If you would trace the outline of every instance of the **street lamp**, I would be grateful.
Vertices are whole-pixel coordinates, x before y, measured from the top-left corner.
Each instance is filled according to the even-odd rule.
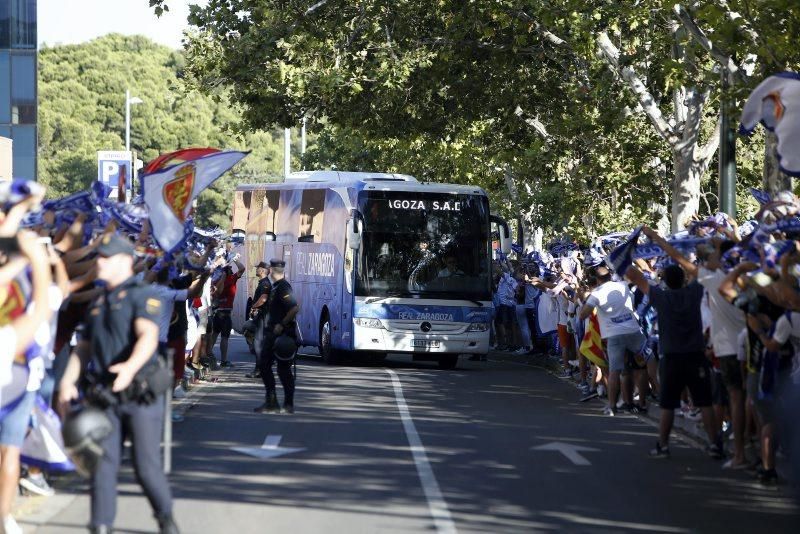
[[[126,90],[126,120],[125,143],[125,150],[130,152],[130,106],[143,103],[141,99],[137,97],[133,97],[131,98],[129,90]]]

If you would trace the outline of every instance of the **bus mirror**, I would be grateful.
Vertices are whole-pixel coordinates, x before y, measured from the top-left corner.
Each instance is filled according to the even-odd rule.
[[[276,241],[276,235],[275,233],[271,231],[267,231],[265,234],[265,240],[268,241],[272,241],[272,242]]]
[[[360,248],[361,244],[361,226],[360,222],[353,218],[348,221],[347,226],[347,234],[348,246],[352,249],[356,250]]]
[[[503,254],[507,255],[511,253],[511,247],[512,241],[509,229],[507,225],[500,227],[500,232],[501,236],[500,240],[501,250]]]

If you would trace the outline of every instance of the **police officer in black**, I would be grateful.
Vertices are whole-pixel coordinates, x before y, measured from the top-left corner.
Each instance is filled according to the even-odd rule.
[[[259,280],[252,299],[252,304],[250,310],[251,321],[255,324],[255,329],[263,329],[268,307],[268,300],[272,286],[269,276],[270,272],[270,267],[266,262],[262,261],[256,265],[256,275]],[[260,364],[260,355],[256,353],[256,359],[254,371],[245,375],[248,378],[257,378],[261,377]]]
[[[284,392],[284,413],[294,413],[294,400],[295,378],[292,372],[292,358],[278,358],[274,349],[275,342],[278,337],[283,335],[288,336],[296,341],[296,329],[295,318],[300,308],[294,297],[292,287],[285,279],[285,261],[272,259],[270,263],[272,286],[267,302],[267,323],[265,328],[260,359],[261,374],[266,390],[266,402],[254,410],[261,413],[277,413],[281,411],[277,400],[275,379],[272,369],[273,364],[277,363],[277,370]]]
[[[104,454],[92,478],[91,497],[91,531],[97,533],[111,532],[116,512],[116,490],[124,428],[133,443],[133,459],[135,472],[153,509],[162,534],[177,534],[178,530],[172,517],[172,498],[169,485],[162,469],[160,447],[165,405],[163,394],[148,403],[130,396],[132,382],[143,367],[156,361],[159,335],[158,320],[162,305],[149,286],[135,279],[133,269],[133,245],[121,236],[107,234],[97,249],[97,279],[105,283],[105,291],[91,305],[87,319],[84,339],[76,346],[60,384],[59,400],[62,413],[78,395],[77,385],[82,369],[88,364],[92,382],[107,386],[111,391],[106,411],[114,430],[102,443]]]

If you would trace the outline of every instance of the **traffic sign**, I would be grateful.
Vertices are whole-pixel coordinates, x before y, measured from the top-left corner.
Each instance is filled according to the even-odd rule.
[[[132,163],[132,156],[130,151],[98,151],[98,175],[97,180],[113,188],[118,188],[121,184],[127,192],[131,187]]]

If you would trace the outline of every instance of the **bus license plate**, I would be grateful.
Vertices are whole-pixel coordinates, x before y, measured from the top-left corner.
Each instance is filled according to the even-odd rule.
[[[412,339],[411,343],[412,347],[427,348],[439,348],[439,340],[417,339]]]

